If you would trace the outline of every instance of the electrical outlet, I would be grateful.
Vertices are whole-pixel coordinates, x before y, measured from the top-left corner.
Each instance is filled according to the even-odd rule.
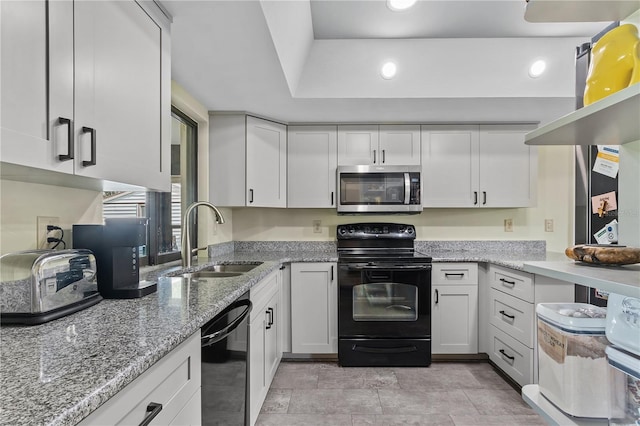
[[[554,223],[553,219],[545,219],[544,224],[545,228],[545,232],[554,232]]]
[[[505,219],[504,222],[504,231],[507,232],[513,232],[513,220],[511,219]]]
[[[60,221],[59,217],[37,216],[37,220],[36,247],[39,249],[45,249],[49,248],[49,243],[47,243],[47,238],[49,235],[54,236],[59,236],[59,233],[53,233],[53,231],[47,231],[47,225],[58,226]]]
[[[322,232],[321,227],[321,221],[319,220],[313,220],[312,225],[313,223],[313,232],[316,233],[320,233]]]

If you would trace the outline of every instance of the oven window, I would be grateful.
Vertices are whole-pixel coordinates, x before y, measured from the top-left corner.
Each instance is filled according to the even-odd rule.
[[[418,317],[418,286],[396,283],[370,283],[366,284],[357,285],[353,287],[353,321],[416,321]]]
[[[368,174],[348,173],[340,174],[341,197],[340,201],[342,205],[365,204],[403,204],[405,199],[404,177],[404,173],[372,173]]]

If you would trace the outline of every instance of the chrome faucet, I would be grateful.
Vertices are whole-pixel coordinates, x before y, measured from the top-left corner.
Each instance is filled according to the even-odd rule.
[[[216,223],[224,224],[224,218],[220,211],[211,203],[204,201],[199,201],[191,204],[185,211],[182,222],[182,237],[181,248],[182,266],[187,268],[192,266],[192,255],[199,250],[191,248],[190,233],[190,225],[189,218],[192,211],[199,206],[206,206],[213,210],[216,217]]]

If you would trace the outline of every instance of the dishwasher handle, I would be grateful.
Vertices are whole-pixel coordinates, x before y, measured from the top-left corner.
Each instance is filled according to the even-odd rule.
[[[240,300],[237,300],[231,304],[220,313],[216,317],[210,324],[202,330],[201,345],[203,347],[209,346],[226,338],[247,318],[252,309],[252,302],[248,299],[244,299]],[[237,318],[236,318],[229,324],[220,329],[212,331],[219,322],[223,318],[233,310],[241,307],[245,308]]]

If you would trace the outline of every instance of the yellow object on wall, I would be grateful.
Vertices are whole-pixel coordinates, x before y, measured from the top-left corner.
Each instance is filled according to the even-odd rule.
[[[640,41],[637,27],[632,24],[625,24],[611,30],[593,45],[592,52],[592,60],[588,72],[584,97],[584,106],[588,105],[640,81]]]

